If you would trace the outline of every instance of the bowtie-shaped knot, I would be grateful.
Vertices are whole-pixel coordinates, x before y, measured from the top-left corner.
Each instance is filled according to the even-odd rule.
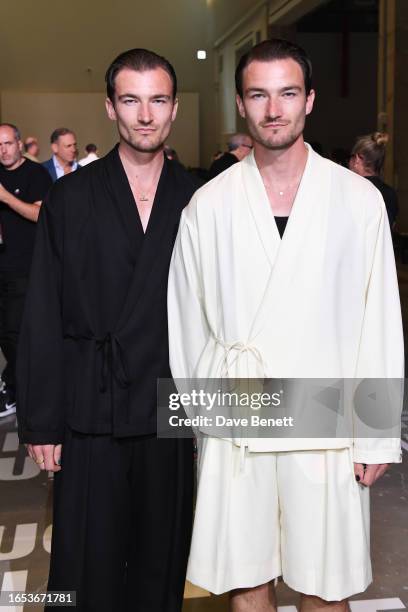
[[[103,339],[96,339],[97,350],[102,352],[102,360],[100,390],[103,394],[107,389],[108,374],[110,368],[112,376],[116,381],[120,387],[126,389],[130,384],[129,378],[124,359],[124,352],[117,336],[111,333],[107,333]]]
[[[226,343],[216,337],[216,343],[224,348],[224,355],[220,365],[221,367],[221,378],[225,377],[229,377],[230,369],[241,357],[244,353],[251,354],[260,365],[261,365],[263,376],[266,377],[266,372],[265,363],[259,350],[257,347],[249,343],[245,343],[238,341],[231,343]],[[236,354],[230,363],[230,357],[235,351]]]

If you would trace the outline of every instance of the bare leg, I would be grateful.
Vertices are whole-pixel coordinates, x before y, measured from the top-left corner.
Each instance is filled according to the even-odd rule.
[[[350,608],[349,607],[348,600],[334,601],[327,601],[315,596],[301,594],[300,607],[300,612],[349,612]]]
[[[276,612],[277,608],[275,591],[273,582],[247,589],[239,589],[235,590],[230,593],[230,612]]]

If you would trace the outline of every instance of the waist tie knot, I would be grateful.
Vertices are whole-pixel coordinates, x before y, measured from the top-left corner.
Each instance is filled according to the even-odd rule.
[[[124,351],[116,335],[108,332],[103,339],[96,339],[97,350],[102,352],[102,362],[100,380],[100,392],[105,393],[107,389],[108,374],[110,369],[112,376],[120,387],[124,389],[129,387],[130,383],[124,359]]]
[[[224,355],[220,365],[221,365],[221,377],[229,377],[230,369],[241,357],[244,353],[252,355],[261,366],[264,379],[266,376],[266,367],[260,351],[257,347],[249,343],[244,343],[240,341],[237,341],[233,343],[227,343],[216,337],[215,338],[216,343],[223,347],[224,351]],[[230,355],[234,353],[235,351],[236,353],[230,364]]]

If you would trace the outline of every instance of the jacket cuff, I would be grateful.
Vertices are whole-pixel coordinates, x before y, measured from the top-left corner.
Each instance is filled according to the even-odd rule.
[[[25,444],[44,445],[51,444],[55,445],[63,443],[64,436],[62,431],[35,432],[28,430],[19,430],[18,434],[19,438],[21,444]]]
[[[373,450],[361,449],[354,447],[353,450],[353,462],[356,463],[375,464],[392,463],[402,463],[402,450],[397,448]]]

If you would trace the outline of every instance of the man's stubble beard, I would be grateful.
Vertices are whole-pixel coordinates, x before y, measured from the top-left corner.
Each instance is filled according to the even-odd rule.
[[[132,141],[127,141],[127,144],[134,150],[140,153],[154,153],[162,149],[164,145],[164,141],[158,143],[145,146],[141,146],[141,145]]]
[[[281,141],[277,140],[272,137],[268,138],[263,138],[260,133],[258,126],[247,121],[248,129],[254,141],[263,146],[267,149],[276,151],[288,149],[294,144],[303,133],[305,124],[305,117],[299,126],[294,126],[288,135],[283,135]]]
[[[126,144],[139,153],[154,153],[161,150],[164,146],[165,141],[170,133],[170,128],[166,134],[166,130],[160,134],[157,142],[153,142],[153,143],[144,145],[132,138],[132,134],[121,135]]]
[[[17,164],[21,159],[21,156],[18,157],[8,162],[6,161],[0,160],[0,165],[4,167],[6,169],[11,168]]]

